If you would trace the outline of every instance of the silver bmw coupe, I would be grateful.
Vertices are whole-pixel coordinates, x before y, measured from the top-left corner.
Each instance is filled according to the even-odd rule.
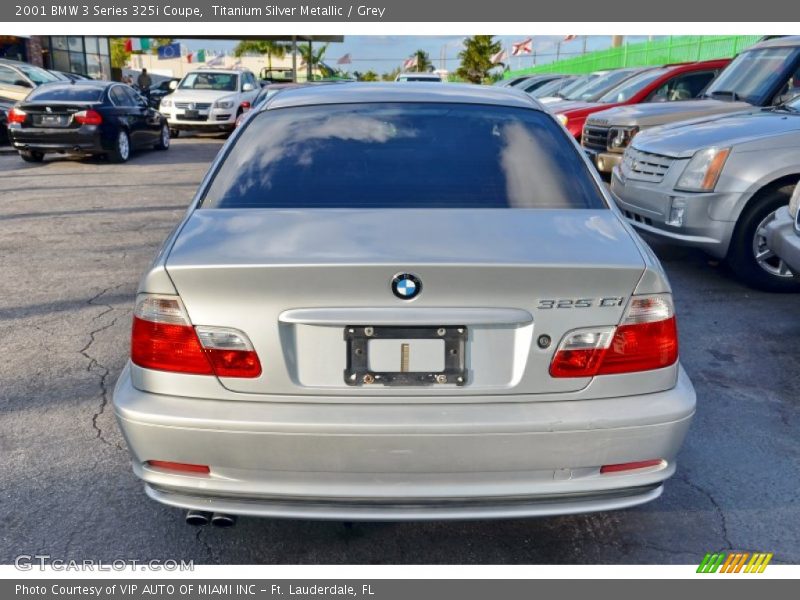
[[[349,520],[394,520],[539,516],[625,508],[655,499],[676,468],[675,459],[695,410],[695,392],[679,363],[676,323],[669,283],[657,259],[623,219],[579,147],[553,117],[526,94],[483,86],[374,83],[312,87],[283,91],[258,108],[221,150],[186,214],[140,282],[133,319],[131,359],[117,382],[112,403],[132,456],[133,468],[151,499],[188,510],[188,522],[231,524],[235,515]]]

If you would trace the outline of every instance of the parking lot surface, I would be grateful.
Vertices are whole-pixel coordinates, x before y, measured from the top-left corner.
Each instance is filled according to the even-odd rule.
[[[131,310],[138,279],[159,246],[180,217],[222,141],[216,138],[192,137],[175,140],[170,151],[140,153],[124,164],[50,157],[41,165],[24,164],[15,154],[0,154],[0,334],[3,350],[0,373],[0,563],[10,563],[19,554],[48,554],[54,559],[171,559],[210,563],[698,563],[708,550],[774,551],[774,563],[800,563],[800,393],[800,353],[800,296],[758,293],[737,283],[727,272],[696,251],[654,245],[672,280],[679,319],[682,360],[698,391],[698,413],[679,459],[678,471],[659,500],[631,510],[566,517],[500,521],[354,524],[241,518],[234,529],[192,528],[184,524],[182,512],[149,501],[131,472],[125,444],[115,424],[110,404],[111,389],[127,358]]]

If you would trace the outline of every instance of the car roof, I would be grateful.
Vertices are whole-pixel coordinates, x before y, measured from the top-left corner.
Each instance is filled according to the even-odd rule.
[[[543,110],[541,106],[531,97],[523,92],[505,88],[457,83],[439,86],[411,82],[400,85],[392,82],[384,83],[349,83],[327,86],[310,86],[285,90],[275,96],[263,106],[262,110],[302,106],[351,103],[355,104],[372,103],[405,102],[485,104]]]
[[[236,74],[244,72],[253,72],[249,69],[239,69],[211,68],[200,68],[188,72],[183,76],[189,75],[195,73],[217,73],[232,74]]]
[[[800,36],[780,36],[768,40],[762,41],[744,50],[745,51],[758,48],[781,47],[796,47],[800,46]]]
[[[46,83],[39,87],[47,86],[49,88],[57,86],[72,87],[91,87],[104,88],[114,84],[123,85],[128,85],[119,82],[103,80],[83,79],[76,80],[60,80]]]
[[[438,73],[423,72],[403,72],[397,75],[398,77],[407,76],[422,77],[437,78],[441,77]]]

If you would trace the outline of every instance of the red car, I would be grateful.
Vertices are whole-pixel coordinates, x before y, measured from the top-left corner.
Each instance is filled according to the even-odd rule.
[[[649,102],[663,102],[693,99],[700,94],[703,90],[731,60],[729,59],[717,59],[701,62],[673,64],[649,69],[624,81],[594,102],[575,102],[558,105],[555,116],[569,131],[580,142],[585,120],[591,114],[617,106]]]

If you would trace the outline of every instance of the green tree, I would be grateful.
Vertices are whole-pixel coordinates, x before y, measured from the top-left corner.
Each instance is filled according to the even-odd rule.
[[[501,50],[501,43],[494,40],[494,36],[486,35],[476,35],[465,39],[464,48],[458,55],[461,63],[456,73],[459,77],[476,84],[483,83],[491,69],[496,66],[491,61],[492,56]]]
[[[369,70],[364,73],[360,73],[358,79],[359,81],[368,82],[372,82],[379,81],[380,79],[377,73],[373,70]]]
[[[399,73],[400,73],[402,68],[398,67],[387,73],[381,74],[381,79],[384,81],[394,81]]]
[[[272,71],[272,57],[283,58],[290,49],[289,44],[268,40],[245,40],[238,43],[234,49],[234,56],[239,57],[245,54],[258,54],[267,56],[268,67],[268,71]]]
[[[298,46],[298,50],[302,58],[304,64],[310,65],[312,72],[316,67],[321,71],[324,77],[329,77],[331,74],[322,61],[329,45],[327,44],[322,45],[315,48],[314,48],[311,43]]]
[[[110,45],[111,61],[112,67],[121,69],[127,64],[131,54],[143,54],[147,52],[141,51],[132,53],[125,50],[125,43],[127,38],[110,38]],[[173,38],[151,38],[150,54],[156,54],[158,47],[173,43]]]
[[[415,57],[417,62],[416,71],[419,72],[429,72],[434,70],[434,66],[430,59],[429,54],[421,49],[419,49],[411,55]]]

